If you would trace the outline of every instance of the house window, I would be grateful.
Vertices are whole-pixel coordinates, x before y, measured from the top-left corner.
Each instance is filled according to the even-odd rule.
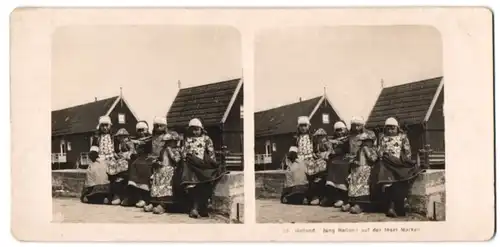
[[[275,152],[276,152],[277,148],[276,147],[276,143],[273,143],[272,146],[272,151]]]
[[[125,118],[125,114],[118,114],[118,120],[119,124],[125,124],[126,122]]]
[[[329,118],[329,114],[325,113],[322,115],[322,120],[323,124],[328,124],[330,123]]]
[[[271,154],[272,150],[271,152],[271,143],[270,141],[266,141],[265,148],[265,154],[267,155]]]
[[[243,105],[240,105],[240,118],[243,119],[244,117],[244,110]]]
[[[71,142],[67,142],[67,150],[70,151],[71,151]]]
[[[60,153],[62,154],[66,153],[66,144],[65,140],[61,140],[60,143]]]

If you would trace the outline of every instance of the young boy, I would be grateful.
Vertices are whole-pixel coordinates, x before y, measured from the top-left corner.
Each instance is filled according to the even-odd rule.
[[[284,204],[298,204],[309,203],[306,199],[307,193],[309,189],[309,182],[306,175],[306,168],[303,162],[299,161],[297,158],[297,147],[293,146],[290,148],[286,158],[284,160],[284,166],[287,172],[286,175],[285,185],[284,186],[281,197],[281,202]]]
[[[81,201],[84,203],[109,204],[109,196],[110,190],[108,177],[106,171],[107,170],[106,163],[98,161],[99,152],[99,148],[96,146],[92,146],[89,153],[89,157],[92,162],[87,169],[86,174],[86,179],[84,187],[82,193],[81,197]]]

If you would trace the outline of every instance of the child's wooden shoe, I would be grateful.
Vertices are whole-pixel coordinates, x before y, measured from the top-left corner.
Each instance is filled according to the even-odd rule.
[[[198,210],[194,209],[189,213],[189,217],[194,218],[199,218],[200,216]]]
[[[120,205],[121,203],[121,199],[118,197],[114,197],[112,201],[111,202],[112,205]]]
[[[159,205],[154,208],[153,209],[153,213],[156,214],[162,214],[166,212],[164,211],[166,211],[164,207],[160,205]]]
[[[310,204],[313,205],[318,205],[320,202],[321,201],[317,198],[313,198],[315,199],[311,200]]]
[[[351,208],[350,204],[344,204],[346,205],[342,205],[341,210],[344,212],[349,212],[350,208]]]
[[[145,212],[152,212],[153,210],[153,205],[151,204],[144,206],[144,208],[143,208]]]
[[[344,204],[345,203],[341,200],[339,200],[335,202],[334,205],[335,208],[341,208]]]
[[[137,202],[135,206],[139,208],[141,208],[145,206],[146,206],[146,202],[143,200],[141,200]]]
[[[350,208],[349,212],[352,214],[358,214],[362,213],[362,210],[360,206],[358,205],[354,205],[354,206]]]
[[[396,212],[392,207],[391,210],[390,208],[386,214],[387,217],[395,218],[398,217],[398,216]]]

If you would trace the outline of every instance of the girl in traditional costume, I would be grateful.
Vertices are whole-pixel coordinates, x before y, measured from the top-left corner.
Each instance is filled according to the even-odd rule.
[[[377,151],[374,146],[375,136],[364,132],[358,137],[362,144],[358,151],[356,158],[351,165],[350,173],[347,179],[348,183],[348,191],[349,203],[351,205],[349,212],[353,214],[357,214],[361,213],[371,206],[372,200],[371,194],[372,190],[372,170],[378,158]]]
[[[387,216],[391,217],[406,216],[405,199],[408,196],[409,188],[413,179],[422,172],[421,168],[416,165],[411,158],[411,147],[407,135],[400,130],[398,122],[395,118],[388,118],[385,123],[384,133],[380,136],[380,143],[378,149],[378,154],[380,158],[380,170],[378,176],[378,181],[383,187],[385,192],[387,211]]]
[[[298,117],[297,135],[295,136],[293,146],[297,146],[298,150],[297,154],[299,161],[304,163],[306,167],[306,173],[308,177],[309,183],[309,188],[308,192],[307,197],[308,204],[319,204],[322,196],[318,188],[324,185],[324,177],[326,169],[326,162],[318,161],[317,156],[315,152],[315,145],[313,135],[311,134],[309,117],[305,116]]]
[[[329,160],[330,155],[333,150],[333,144],[329,141],[327,132],[324,129],[320,128],[313,134],[314,140],[314,156],[316,164],[316,167],[320,168],[319,172],[314,175],[318,180],[312,184],[311,191],[321,199],[320,204],[321,206],[326,207],[330,206],[334,203],[326,196],[326,190],[327,164]]]
[[[91,138],[91,146],[97,146],[99,149],[98,158],[97,162],[103,163],[102,165],[106,167],[106,169],[111,166],[116,166],[116,156],[114,143],[113,139],[111,135],[111,128],[112,124],[111,120],[109,116],[101,116],[98,123],[96,135]]]
[[[345,204],[348,200],[347,191],[348,186],[347,183],[347,177],[349,174],[350,162],[347,156],[349,152],[348,132],[347,127],[343,121],[339,121],[334,124],[334,139],[329,141],[334,149],[329,155],[327,170],[326,185],[326,196],[327,200],[333,202],[333,207],[339,208]]]
[[[80,200],[84,203],[98,203],[109,204],[109,182],[108,177],[106,173],[107,168],[106,163],[98,161],[99,152],[99,148],[96,146],[92,146],[89,153],[89,157],[92,162],[87,169],[86,174],[86,178],[84,187],[81,196]]]
[[[128,170],[129,162],[131,158],[135,151],[134,145],[129,137],[129,133],[124,128],[120,128],[115,135],[116,140],[115,145],[116,158],[116,162],[109,163],[107,170],[111,184],[112,205],[120,205],[125,196],[126,189],[127,185],[128,175]]]
[[[287,170],[285,184],[281,196],[281,202],[285,204],[300,204],[307,203],[306,197],[309,189],[309,182],[306,175],[306,168],[304,163],[298,159],[297,155],[298,149],[296,146],[291,146],[286,157],[283,161],[284,168]]]
[[[150,196],[150,177],[151,179],[153,165],[159,161],[161,151],[163,148],[163,136],[167,130],[165,117],[155,117],[153,121],[153,129],[151,139],[149,136],[145,136],[139,139],[137,143],[137,156],[134,162],[130,164],[129,173],[129,185],[132,189],[133,197],[136,202],[135,207],[141,208],[149,204]]]
[[[220,165],[216,161],[215,152],[212,140],[206,133],[200,120],[196,118],[190,120],[184,142],[184,147],[183,156],[184,158],[181,183],[187,190],[190,199],[191,207],[189,216],[193,218],[204,217],[208,217],[208,202],[213,192],[216,183],[225,173]]]
[[[136,125],[136,136],[132,138],[130,136],[129,140],[133,145],[133,151],[130,152],[130,156],[128,173],[127,178],[127,185],[124,194],[124,198],[121,203],[122,206],[131,206],[135,205],[138,201],[138,192],[139,192],[135,186],[129,185],[129,180],[130,168],[135,160],[138,156],[138,154],[143,154],[145,149],[145,144],[148,139],[150,139],[149,129],[148,125],[146,121],[139,121]]]
[[[167,206],[175,203],[176,202],[174,197],[175,187],[179,181],[175,181],[175,173],[177,168],[180,164],[182,158],[181,151],[177,144],[180,138],[177,132],[171,131],[173,132],[168,132],[163,136],[164,146],[160,154],[160,156],[157,162],[153,164],[153,173],[151,177],[151,203],[143,208],[145,212],[152,212],[156,214],[161,214],[165,213]]]

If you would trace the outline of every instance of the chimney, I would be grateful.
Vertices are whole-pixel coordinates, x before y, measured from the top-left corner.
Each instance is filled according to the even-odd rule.
[[[380,84],[381,82],[381,87],[383,90],[384,86],[384,81],[382,78]]]
[[[97,102],[97,97],[95,97],[95,102]]]
[[[123,107],[123,100],[122,87],[120,87],[120,106]]]
[[[181,82],[182,81],[178,80],[178,89],[181,89]]]
[[[299,97],[299,102],[302,102],[302,97]]]

